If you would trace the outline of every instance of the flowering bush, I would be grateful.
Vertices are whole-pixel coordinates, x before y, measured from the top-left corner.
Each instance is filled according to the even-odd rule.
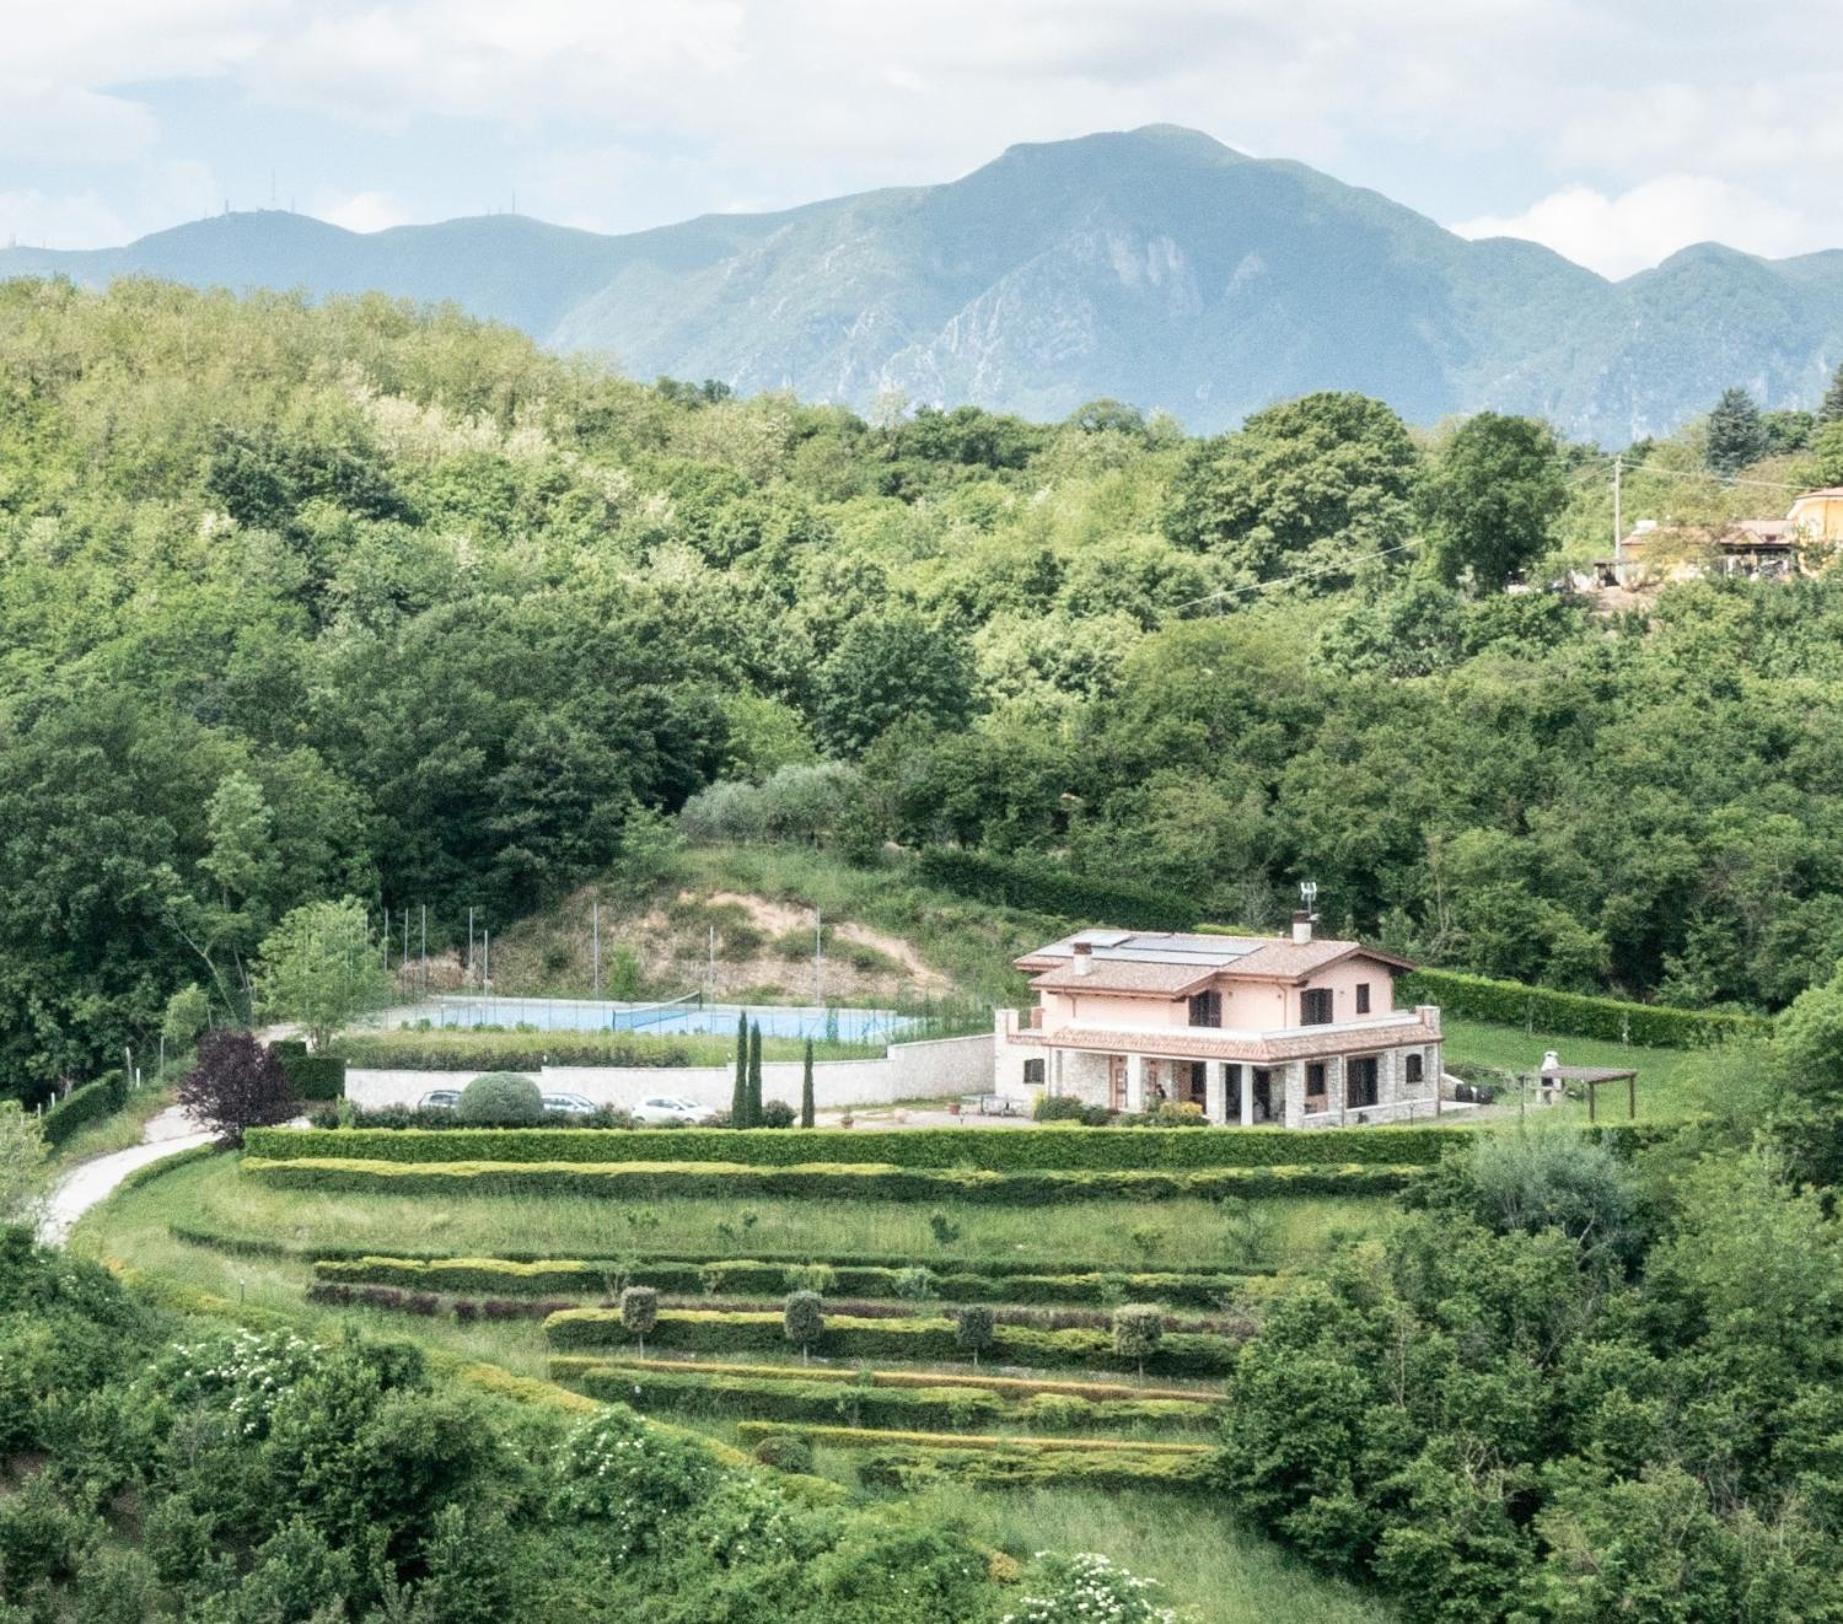
[[[317,1355],[314,1345],[289,1332],[262,1334],[241,1327],[226,1335],[194,1343],[175,1343],[155,1372],[155,1384],[177,1403],[191,1402],[225,1407],[247,1437],[264,1437],[276,1406],[292,1385],[308,1373]]]
[[[1136,1576],[1099,1553],[1082,1553],[1070,1557],[1040,1552],[1038,1574],[1033,1589],[1039,1592],[1022,1598],[1019,1610],[1007,1614],[1002,1624],[1177,1624],[1176,1610],[1158,1605],[1150,1593],[1157,1589],[1156,1581]]]
[[[614,1406],[577,1427],[564,1443],[559,1464],[561,1506],[575,1514],[609,1524],[610,1554],[619,1562],[656,1548],[660,1534],[711,1493],[719,1477],[718,1468],[701,1448],[649,1428],[629,1409]]]

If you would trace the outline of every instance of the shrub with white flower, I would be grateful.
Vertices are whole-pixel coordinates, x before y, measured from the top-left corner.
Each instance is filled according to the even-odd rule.
[[[290,1332],[262,1333],[240,1328],[217,1337],[171,1346],[153,1374],[157,1385],[176,1406],[191,1403],[227,1410],[240,1431],[251,1438],[265,1436],[274,1410],[285,1393],[310,1371],[320,1351],[315,1345]]]
[[[570,1513],[607,1522],[612,1556],[621,1562],[654,1547],[659,1534],[711,1494],[720,1472],[703,1448],[649,1427],[630,1410],[616,1406],[583,1422],[566,1439],[560,1452],[561,1503]]]
[[[1151,1593],[1158,1588],[1156,1581],[1136,1576],[1099,1553],[1082,1553],[1071,1556],[1039,1552],[1037,1573],[1032,1587],[1037,1593],[1023,1597],[1019,1609],[1006,1615],[1003,1624],[1177,1624],[1177,1611],[1158,1604]]]
[[[773,1561],[789,1554],[794,1534],[793,1514],[784,1495],[771,1481],[752,1473],[727,1472],[709,1498],[698,1509],[690,1529],[690,1537],[722,1566],[732,1567]]]

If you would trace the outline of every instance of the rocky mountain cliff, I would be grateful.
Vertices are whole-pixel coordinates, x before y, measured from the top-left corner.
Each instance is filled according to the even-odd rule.
[[[1415,422],[1482,407],[1546,414],[1567,432],[1612,445],[1671,428],[1738,382],[1771,407],[1814,403],[1843,354],[1843,250],[1772,262],[1711,244],[1684,250],[1648,272],[1614,284],[1531,242],[1465,241],[1411,210],[1295,163],[1249,159],[1194,131],[1160,126],[1012,149],[971,175],[943,185],[865,193],[773,214],[710,217],[614,238],[504,215],[359,235],[298,215],[269,211],[201,220],[110,251],[0,251],[0,275],[63,274],[86,283],[144,273],[199,284],[448,299],[564,348],[601,352],[634,376],[718,377],[741,391],[788,388],[807,398],[865,406],[886,390],[935,404],[973,403],[1050,418],[1103,394],[1170,411],[1195,430],[1220,429],[1266,403],[1317,388],[1353,388],[1386,399]]]

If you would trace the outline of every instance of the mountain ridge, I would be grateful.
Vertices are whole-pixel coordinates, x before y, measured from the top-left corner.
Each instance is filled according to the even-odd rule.
[[[1814,405],[1843,351],[1843,248],[1772,261],[1715,243],[1693,244],[1629,278],[1613,282],[1539,244],[1512,238],[1464,239],[1404,205],[1291,160],[1254,158],[1184,126],[1156,125],[1016,146],[953,182],[867,191],[760,214],[709,214],[627,235],[606,235],[513,215],[479,216],[363,234],[281,210],[229,214],[173,227],[112,250],[0,250],[0,276],[63,274],[83,284],[148,273],[198,285],[299,290],[316,297],[374,290],[422,302],[452,300],[479,317],[511,323],[555,348],[603,353],[634,376],[718,377],[743,393],[776,388],[865,408],[883,393],[1056,417],[1102,394],[1170,411],[1195,430],[1221,429],[1271,401],[1319,388],[1361,388],[1421,422],[1486,407],[1546,415],[1568,433],[1613,444],[1673,428],[1739,382],[1769,406]]]

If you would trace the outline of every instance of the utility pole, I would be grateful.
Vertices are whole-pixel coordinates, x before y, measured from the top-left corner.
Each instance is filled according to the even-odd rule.
[[[814,1007],[823,1007],[822,989],[823,915],[822,909],[815,908],[814,991]]]
[[[707,927],[707,957],[706,1002],[715,1005],[715,960],[716,956],[715,929],[714,924]]]
[[[429,991],[428,959],[427,950],[427,911],[426,904],[420,904],[420,914],[421,996],[426,999]]]
[[[1623,524],[1622,517],[1622,478],[1623,456],[1615,456],[1613,476],[1613,554],[1615,565],[1622,561]]]
[[[599,921],[599,901],[592,901],[592,954],[593,996],[599,1002],[601,995],[601,971]]]
[[[464,969],[464,986],[471,983],[473,967],[474,923],[474,908],[468,907],[468,934],[467,953]]]

